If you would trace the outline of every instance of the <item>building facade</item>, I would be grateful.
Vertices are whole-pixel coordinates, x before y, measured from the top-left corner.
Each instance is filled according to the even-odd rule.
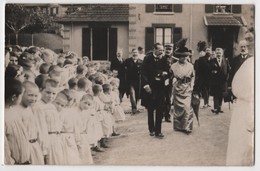
[[[125,59],[129,56],[132,49],[142,45],[146,52],[152,49],[154,43],[159,42],[163,44],[168,43],[175,43],[182,38],[188,38],[186,46],[193,51],[193,60],[198,59],[199,52],[196,50],[198,41],[206,41],[208,45],[212,46],[213,51],[217,47],[222,47],[225,51],[225,56],[229,58],[233,56],[237,53],[237,44],[243,37],[248,28],[254,27],[254,5],[245,4],[241,5],[223,4],[89,4],[85,4],[73,13],[59,17],[56,22],[63,24],[64,40],[63,47],[65,51],[70,50],[77,52],[81,56],[88,56],[93,60],[109,60],[115,56],[117,47],[123,49]]]

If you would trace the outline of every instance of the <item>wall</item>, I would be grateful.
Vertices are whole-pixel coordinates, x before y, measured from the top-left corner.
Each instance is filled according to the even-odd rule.
[[[183,38],[188,38],[186,46],[194,51],[194,58],[199,55],[196,49],[198,41],[202,40],[206,40],[207,31],[204,24],[203,19],[205,12],[204,5],[195,5],[183,4],[183,8],[181,13],[177,13],[164,15],[160,14],[148,13],[145,12],[145,4],[130,4],[130,10],[134,14],[135,12],[137,16],[129,17],[129,29],[137,30],[132,33],[129,33],[129,37],[135,36],[137,38],[133,40],[129,39],[130,45],[133,45],[145,47],[145,27],[151,27],[153,23],[168,24],[170,23],[175,24],[175,27],[182,27]],[[135,24],[131,24],[132,21]]]

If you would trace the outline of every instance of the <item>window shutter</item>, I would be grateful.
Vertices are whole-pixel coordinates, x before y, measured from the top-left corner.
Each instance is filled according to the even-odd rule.
[[[182,28],[180,27],[176,27],[174,28],[173,37],[173,42],[174,44],[179,41],[182,37]]]
[[[241,5],[232,5],[232,13],[237,13],[235,14],[241,13]]]
[[[58,12],[59,8],[57,6],[56,10],[56,14],[59,14],[59,10]]]
[[[116,56],[117,46],[117,28],[110,28],[109,31],[109,59],[107,60],[110,60],[114,57]]]
[[[173,12],[177,13],[181,13],[182,11],[182,4],[173,4]]]
[[[83,28],[82,31],[82,56],[89,56],[87,57],[91,58],[90,55],[90,29],[88,28]]]
[[[149,51],[153,49],[154,41],[154,28],[152,27],[146,27],[145,30],[145,53],[147,53]]]
[[[147,13],[151,13],[154,12],[154,4],[146,4],[146,11]]]
[[[214,5],[205,5],[205,13],[213,13],[214,7]]]

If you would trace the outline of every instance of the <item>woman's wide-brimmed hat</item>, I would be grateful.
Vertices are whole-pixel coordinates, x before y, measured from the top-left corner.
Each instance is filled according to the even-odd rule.
[[[191,54],[188,48],[186,47],[179,47],[181,48],[177,48],[173,53],[173,56],[178,58],[190,56]]]

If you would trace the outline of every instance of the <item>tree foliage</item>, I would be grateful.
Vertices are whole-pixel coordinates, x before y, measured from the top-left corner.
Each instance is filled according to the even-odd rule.
[[[36,32],[40,32],[50,25],[52,19],[47,15],[49,14],[44,14],[40,8],[38,7],[26,7],[20,4],[6,4],[5,12],[6,16],[6,20],[5,23],[9,30],[10,29],[13,33],[18,33],[22,31],[33,33]]]
[[[12,4],[7,4],[6,7],[6,19],[5,23],[7,27],[13,31],[14,33],[18,33],[22,30],[28,26],[32,24],[34,24],[34,13],[32,10],[24,8],[22,5]]]

